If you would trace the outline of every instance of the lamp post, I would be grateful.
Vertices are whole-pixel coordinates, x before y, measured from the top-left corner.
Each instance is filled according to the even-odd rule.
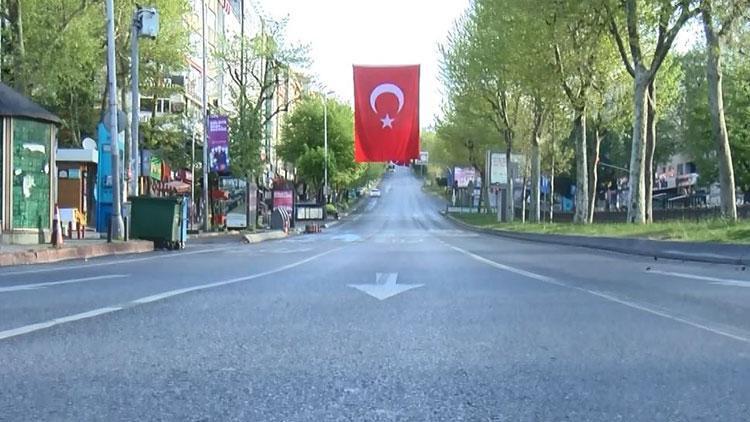
[[[329,191],[328,182],[328,141],[327,118],[327,100],[328,96],[333,94],[333,91],[329,91],[323,94],[322,99],[324,110],[324,186],[323,191],[324,197],[324,201],[327,205],[328,201],[328,189]]]
[[[124,224],[121,211],[121,195],[122,197],[119,156],[117,92],[116,82],[115,55],[115,35],[114,12],[114,4],[113,0],[106,0],[106,10],[107,62],[109,121],[109,130],[111,151],[112,171],[112,212],[110,217],[112,239],[122,239],[124,234]]]
[[[202,102],[203,146],[202,178],[203,182],[203,230],[208,231],[210,227],[209,214],[209,184],[208,167],[209,163],[208,156],[208,117],[207,94],[207,56],[206,23],[206,0],[201,1],[202,7]]]

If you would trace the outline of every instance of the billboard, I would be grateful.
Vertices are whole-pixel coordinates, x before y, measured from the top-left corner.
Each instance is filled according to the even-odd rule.
[[[470,181],[476,182],[477,175],[476,174],[476,170],[472,167],[454,167],[454,183],[457,183],[457,187],[462,188],[467,187]]]
[[[494,152],[490,154],[489,162],[490,166],[490,184],[508,184],[507,164],[506,153]],[[513,153],[511,156],[511,170],[514,180],[520,176],[525,166],[525,155]]]
[[[208,140],[210,171],[222,173],[229,171],[229,146],[228,142],[229,136],[229,125],[227,116],[217,115],[213,115],[208,117]]]

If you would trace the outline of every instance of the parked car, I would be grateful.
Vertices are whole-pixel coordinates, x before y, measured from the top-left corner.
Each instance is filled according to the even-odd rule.
[[[379,189],[375,188],[371,190],[369,196],[372,197],[380,197],[381,195],[381,193]]]

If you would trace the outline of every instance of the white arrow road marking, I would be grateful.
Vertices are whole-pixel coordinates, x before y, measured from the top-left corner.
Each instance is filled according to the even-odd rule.
[[[74,279],[52,282],[47,282],[32,284],[17,285],[5,287],[0,287],[0,293],[38,289],[52,286],[68,284],[91,281],[107,279],[122,278],[129,277],[129,275],[121,274],[113,274],[111,275],[105,275]]]
[[[409,290],[424,286],[424,284],[397,284],[398,273],[376,273],[376,284],[349,284],[348,286],[361,291],[381,301]]]
[[[706,281],[712,281],[710,284],[727,286],[750,287],[750,281],[732,279],[728,279],[716,277],[696,275],[692,274],[675,272],[656,270],[645,271],[651,273],[690,279]]]

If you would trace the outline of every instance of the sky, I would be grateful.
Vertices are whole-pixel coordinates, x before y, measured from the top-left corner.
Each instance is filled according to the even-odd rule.
[[[309,70],[326,89],[334,92],[334,96],[353,105],[352,64],[382,65],[421,64],[420,117],[421,126],[426,127],[433,123],[435,115],[440,113],[442,101],[439,74],[439,58],[438,45],[444,42],[455,21],[469,5],[469,0],[258,0],[264,12],[274,18],[288,17],[287,36],[289,41],[309,44],[312,64]]]

